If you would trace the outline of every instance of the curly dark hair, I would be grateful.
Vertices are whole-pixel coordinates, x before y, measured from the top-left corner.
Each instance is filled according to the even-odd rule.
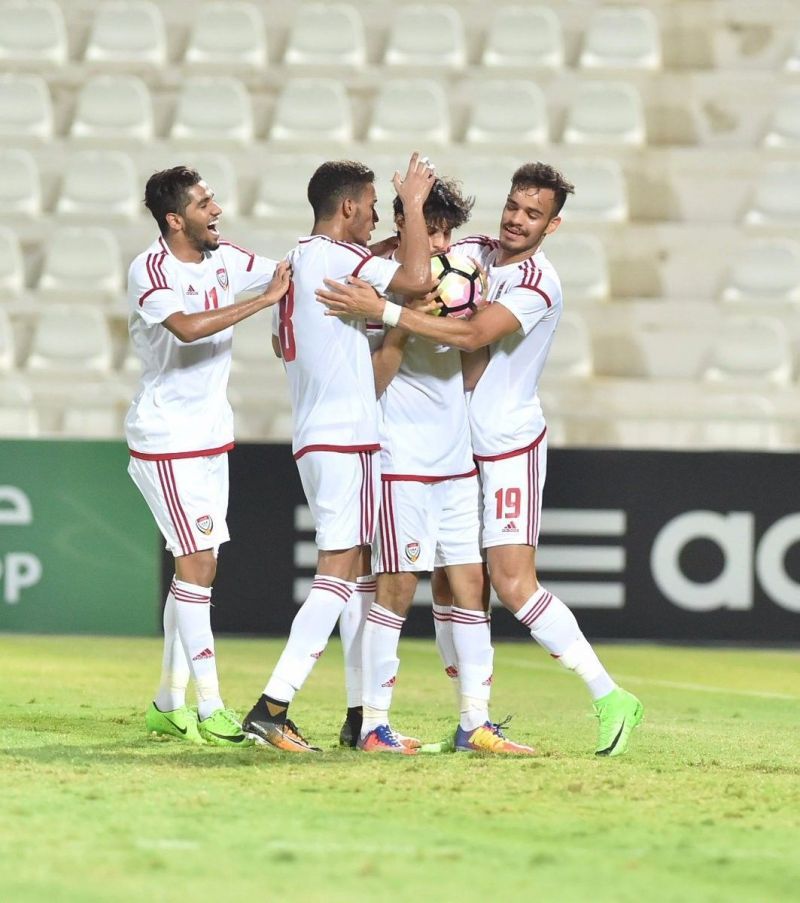
[[[165,216],[169,213],[183,215],[190,201],[189,189],[202,180],[197,170],[184,166],[177,166],[172,168],[153,173],[148,180],[145,187],[144,203],[155,219],[162,235],[167,236],[169,229]]]
[[[308,183],[307,196],[316,220],[328,219],[334,215],[339,204],[346,198],[358,199],[366,186],[373,183],[375,176],[372,170],[360,162],[341,160],[326,162],[319,166]]]
[[[469,219],[475,200],[472,196],[463,196],[461,188],[461,183],[453,179],[436,177],[430,193],[423,206],[423,212],[425,220],[428,225],[444,225],[450,229],[456,229],[465,224]],[[403,204],[400,196],[395,196],[393,203],[393,211],[395,219],[403,213]]]
[[[522,165],[514,173],[512,177],[512,191],[521,188],[545,188],[554,191],[555,203],[553,216],[558,216],[569,194],[574,194],[575,189],[573,184],[566,180],[563,174],[550,165],[542,162],[535,162]]]

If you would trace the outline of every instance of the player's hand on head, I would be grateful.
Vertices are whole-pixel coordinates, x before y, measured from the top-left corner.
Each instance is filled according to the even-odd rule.
[[[427,157],[420,155],[419,152],[414,152],[411,157],[407,171],[403,178],[398,171],[394,172],[393,183],[395,188],[404,205],[423,204],[430,192],[436,176],[434,166]]]
[[[346,283],[328,279],[324,279],[324,286],[316,290],[317,300],[326,305],[329,314],[342,317],[359,317],[363,318],[373,316],[380,318],[385,303],[383,298],[372,285],[355,276],[349,276]]]

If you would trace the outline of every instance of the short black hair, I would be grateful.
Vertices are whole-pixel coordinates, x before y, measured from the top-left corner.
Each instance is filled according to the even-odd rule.
[[[555,199],[555,204],[553,216],[557,216],[561,210],[569,194],[574,194],[575,188],[560,172],[551,165],[541,162],[526,163],[518,168],[512,176],[512,191],[521,188],[545,188],[553,191]]]
[[[307,196],[314,213],[315,220],[329,219],[334,216],[339,205],[347,198],[357,200],[366,186],[373,183],[375,178],[374,172],[364,164],[354,161],[341,160],[326,162],[319,166],[310,179],[307,191]]]
[[[426,223],[434,226],[444,225],[450,229],[456,229],[465,224],[469,219],[475,200],[472,196],[463,196],[460,182],[453,179],[437,177],[434,182],[429,195],[424,203],[423,212]],[[395,196],[393,203],[393,211],[395,219],[403,213],[403,204],[400,196]]]
[[[151,175],[144,187],[144,205],[151,212],[163,236],[168,234],[167,213],[177,213],[183,216],[189,203],[189,189],[203,180],[196,169],[192,169],[188,166],[173,166],[172,169],[163,169]]]

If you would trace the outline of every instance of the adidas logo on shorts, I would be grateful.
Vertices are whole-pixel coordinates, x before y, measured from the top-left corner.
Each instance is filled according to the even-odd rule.
[[[519,532],[515,522],[510,520],[503,528],[501,532],[504,533],[515,533]]]

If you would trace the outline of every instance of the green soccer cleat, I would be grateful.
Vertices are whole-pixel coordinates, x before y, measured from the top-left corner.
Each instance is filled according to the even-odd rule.
[[[205,742],[198,729],[198,722],[196,713],[185,706],[175,710],[164,712],[160,711],[153,701],[146,710],[145,721],[148,732],[154,735],[171,736],[194,744],[204,744]]]
[[[625,752],[631,732],[643,720],[643,704],[632,694],[618,687],[605,696],[594,702],[595,714],[599,721],[598,745],[595,754],[599,756],[617,756]]]
[[[255,741],[246,735],[242,728],[239,716],[231,709],[218,709],[207,718],[199,721],[198,726],[200,736],[208,743],[213,745],[247,747],[253,746]]]

